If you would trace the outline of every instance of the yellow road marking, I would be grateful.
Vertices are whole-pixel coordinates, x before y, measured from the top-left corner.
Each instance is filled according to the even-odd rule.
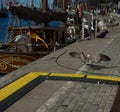
[[[0,101],[4,100],[6,98],[18,90],[23,87],[31,81],[40,76],[37,74],[32,75],[34,74],[32,73],[30,73],[26,75],[17,80],[12,83],[1,89],[0,90]]]
[[[8,85],[1,89],[0,90],[0,101],[4,100],[6,98],[17,91],[18,90],[25,86],[26,85],[33,80],[40,76],[46,76],[50,73],[44,72],[33,72],[29,73],[17,80]]]
[[[101,75],[102,76],[98,75],[87,75],[86,79],[87,78],[88,79],[92,79],[103,80],[112,81],[116,81],[120,82],[120,77],[109,76],[105,76]]]
[[[30,73],[29,73],[24,76],[13,82],[1,89],[0,90],[0,101],[1,101],[8,97],[17,91],[22,88],[29,83],[35,79],[39,77],[49,77],[47,78],[51,77],[55,77],[60,78],[58,77],[63,78],[69,78],[67,79],[72,78],[76,78],[80,79],[83,78],[87,79],[100,80],[111,81],[120,82],[120,77],[110,76],[97,75],[87,74],[72,74],[60,73],[56,73],[40,72],[32,72]]]
[[[84,78],[88,79],[101,80],[111,81],[115,81],[120,82],[120,77],[112,76],[99,75],[85,74],[70,74],[56,73],[52,73],[48,76],[53,77],[61,77],[65,78],[63,77],[70,78]]]
[[[30,73],[34,75],[35,74],[36,74],[40,76],[47,76],[51,73],[45,72],[32,72]]]
[[[52,73],[48,76],[51,77],[61,77],[74,78],[84,78],[85,74],[69,74],[57,73]]]

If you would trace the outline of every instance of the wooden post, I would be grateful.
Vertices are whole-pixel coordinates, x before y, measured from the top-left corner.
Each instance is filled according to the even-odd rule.
[[[48,9],[48,0],[42,0],[42,8],[45,13]]]
[[[53,31],[53,35],[54,41],[54,53],[56,50],[56,41],[57,43],[56,38],[56,33],[57,32]]]
[[[31,3],[31,7],[34,8],[34,0],[32,0]]]
[[[63,3],[62,8],[64,9],[62,9],[65,13],[66,9],[67,0],[63,0]]]
[[[97,19],[95,19],[95,27],[94,38],[97,38]]]
[[[85,36],[84,33],[85,35],[84,28],[84,22],[82,20],[82,37],[81,37],[83,41]]]
[[[91,14],[89,12],[88,17],[88,31],[90,39],[91,39]]]

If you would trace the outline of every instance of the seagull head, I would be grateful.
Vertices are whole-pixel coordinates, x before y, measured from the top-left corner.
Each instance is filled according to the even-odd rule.
[[[87,58],[91,57],[90,56],[90,54],[87,54]]]

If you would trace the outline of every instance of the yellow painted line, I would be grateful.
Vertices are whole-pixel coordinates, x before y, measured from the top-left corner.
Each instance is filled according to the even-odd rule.
[[[120,82],[120,77],[109,76],[105,76],[101,75],[102,76],[98,75],[87,75],[88,76],[85,78],[89,79],[94,79],[101,80],[114,81]]]
[[[53,77],[62,77],[75,78],[84,78],[85,76],[85,74],[69,74],[57,73],[52,73],[48,76]]]
[[[47,76],[51,73],[45,72],[32,72],[30,73],[34,75],[35,74],[36,74],[40,76]]]
[[[97,75],[87,74],[70,74],[56,73],[52,73],[48,76],[53,77],[58,77],[69,78],[67,79],[72,78],[83,78],[96,80],[100,80],[113,81],[120,82],[120,77],[111,76],[107,76],[103,75],[105,76],[101,75]]]
[[[33,72],[29,73],[24,76],[13,82],[1,89],[0,90],[0,102],[3,101],[3,100],[11,95],[22,88],[29,83],[35,79],[39,77],[46,77],[51,78],[49,77],[64,78],[69,78],[67,79],[72,78],[77,78],[79,79],[83,78],[87,79],[100,80],[113,81],[120,82],[120,77],[110,76],[97,75],[87,74],[72,74],[60,73],[56,73],[40,72]]]
[[[33,72],[29,73],[28,74],[13,82],[5,87],[1,89],[0,90],[0,101],[4,100],[6,98],[14,93],[18,90],[20,89],[30,82],[38,77],[44,75],[42,76],[47,75],[47,73],[43,73],[41,72],[40,74]]]

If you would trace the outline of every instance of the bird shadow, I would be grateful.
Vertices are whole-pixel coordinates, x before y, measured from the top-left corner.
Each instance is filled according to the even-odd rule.
[[[95,70],[107,69],[116,68],[120,68],[120,66],[107,66],[99,65],[91,64],[87,64],[87,66]]]

